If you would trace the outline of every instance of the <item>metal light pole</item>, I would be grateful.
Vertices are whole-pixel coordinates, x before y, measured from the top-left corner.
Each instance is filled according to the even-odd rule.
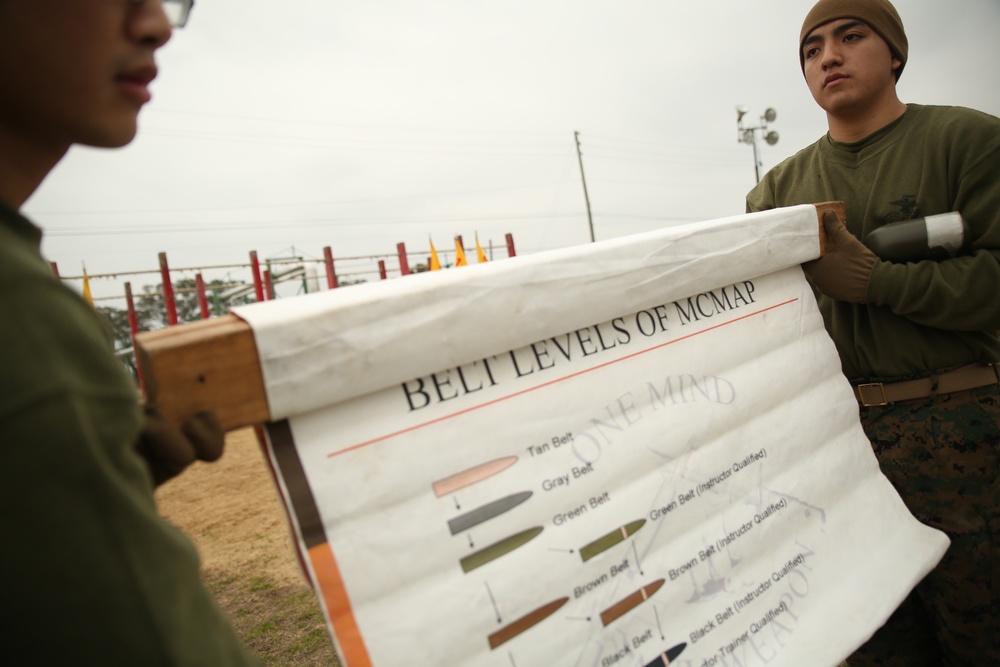
[[[747,112],[745,107],[737,106],[738,142],[752,145],[753,151],[756,182],[760,183],[760,173],[759,169],[762,165],[758,153],[758,131],[768,145],[775,145],[779,139],[778,133],[774,131],[767,132],[769,123],[773,122],[776,118],[776,111],[772,108],[767,108],[765,112],[760,118],[760,124],[755,126],[744,126],[743,119]]]

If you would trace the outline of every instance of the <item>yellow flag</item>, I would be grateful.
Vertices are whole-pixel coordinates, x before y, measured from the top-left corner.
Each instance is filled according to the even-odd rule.
[[[484,263],[488,261],[487,257],[478,239],[478,234],[476,234],[475,239],[476,243],[477,255],[477,259],[478,263]]]
[[[90,288],[89,279],[85,267],[83,270],[83,283],[82,296],[85,301],[92,307],[94,307],[94,303],[91,292]]]
[[[441,265],[434,246],[432,240],[430,240],[430,258],[429,263],[430,265],[429,270],[433,271],[437,270],[441,270]]]
[[[464,249],[460,240],[457,238],[455,239],[456,251],[456,257],[455,266],[458,267],[467,265],[467,261],[465,256]]]

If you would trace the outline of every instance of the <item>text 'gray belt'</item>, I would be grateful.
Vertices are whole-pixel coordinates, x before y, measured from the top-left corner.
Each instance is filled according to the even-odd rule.
[[[977,363],[960,367],[954,370],[924,378],[892,383],[865,383],[854,385],[855,394],[860,404],[865,407],[876,407],[899,401],[910,400],[961,391],[997,384],[1000,380],[1000,374],[996,365],[990,365]]]

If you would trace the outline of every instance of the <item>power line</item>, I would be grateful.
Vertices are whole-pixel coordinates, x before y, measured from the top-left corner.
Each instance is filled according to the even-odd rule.
[[[452,216],[432,216],[413,218],[396,217],[392,218],[371,218],[353,217],[349,219],[323,218],[300,220],[239,221],[228,223],[184,223],[176,225],[108,226],[83,229],[53,228],[46,228],[46,236],[55,237],[112,235],[125,234],[130,235],[203,232],[221,232],[239,230],[262,230],[294,227],[297,228],[319,226],[345,226],[381,224],[415,224],[469,222],[491,222],[544,219],[553,217],[566,218],[578,217],[578,213],[565,213],[556,215],[546,214],[534,214],[487,216],[456,215]]]
[[[457,134],[520,135],[540,135],[556,137],[564,135],[562,131],[537,130],[493,130],[458,128],[452,127],[444,128],[380,125],[372,125],[300,119],[268,117],[256,117],[252,116],[209,112],[160,109],[150,108],[147,113],[221,118],[231,120],[243,120],[257,122],[266,122],[331,127],[341,127],[349,129],[356,129],[360,128],[376,130],[433,132]]]
[[[546,183],[454,192],[388,196],[377,196],[365,198],[330,200],[311,202],[270,204],[228,207],[193,207],[162,209],[129,209],[74,211],[54,211],[36,210],[31,213],[37,216],[82,215],[127,215],[161,213],[219,212],[229,211],[276,209],[284,209],[300,207],[329,206],[363,203],[379,203],[406,200],[472,196],[537,188],[549,188],[563,184]]]
[[[597,152],[588,152],[588,156],[600,159],[633,162],[664,164],[675,164],[684,166],[688,166],[692,164],[697,164],[701,166],[709,166],[725,164],[730,164],[731,160],[716,159],[708,157],[699,156],[685,157],[680,156],[676,157],[650,158],[633,157],[604,154],[598,150]]]
[[[484,143],[464,141],[416,140],[396,140],[361,138],[346,138],[307,136],[288,136],[271,133],[240,133],[195,129],[169,128],[144,128],[143,133],[186,135],[192,136],[227,137],[246,139],[262,139],[293,140],[312,142],[320,142],[343,146],[350,145],[388,145],[472,148],[562,148],[564,144],[555,142],[539,143],[514,143],[507,141],[500,143]]]
[[[498,155],[525,155],[533,158],[538,155],[508,152],[500,153],[486,153],[476,150],[434,150],[438,147],[465,149],[491,148],[496,149],[535,149],[558,148],[557,144],[515,144],[507,143],[483,144],[461,142],[449,143],[422,141],[402,141],[349,139],[318,137],[300,137],[276,135],[237,133],[215,131],[151,128],[143,130],[144,135],[193,138],[271,145],[284,145],[314,147],[335,147],[347,150],[361,150],[373,152],[385,152],[419,154]],[[425,146],[428,150],[385,149],[378,146],[402,146],[406,147]]]

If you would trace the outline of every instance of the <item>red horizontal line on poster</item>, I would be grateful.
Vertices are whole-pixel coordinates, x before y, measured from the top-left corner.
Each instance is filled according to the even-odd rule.
[[[326,455],[329,459],[409,433],[506,401],[601,369],[710,332],[797,302],[798,297],[782,302],[684,336],[624,356],[620,358],[597,365],[533,387],[529,388],[474,406],[365,441]]]

